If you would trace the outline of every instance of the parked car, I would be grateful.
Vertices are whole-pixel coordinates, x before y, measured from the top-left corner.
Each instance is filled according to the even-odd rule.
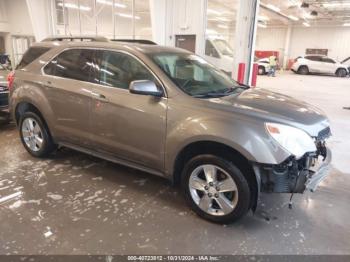
[[[0,111],[2,111],[2,112],[8,109],[8,98],[9,94],[7,82],[7,76],[9,73],[10,72],[4,65],[0,64]]]
[[[111,42],[45,42],[36,44],[27,51],[18,67],[9,79],[11,113],[19,128],[19,135],[26,150],[35,157],[46,157],[59,146],[64,146],[118,163],[161,176],[181,185],[186,199],[193,210],[203,218],[220,223],[229,223],[245,215],[251,209],[255,211],[260,192],[301,193],[307,189],[313,192],[328,173],[331,154],[325,143],[331,133],[328,119],[319,109],[284,95],[257,88],[252,89],[237,83],[219,69],[192,53],[181,49],[151,45]]]
[[[346,77],[349,72],[347,67],[341,63],[334,60],[328,57],[320,55],[308,55],[306,56],[297,58],[291,69],[293,72],[304,75],[311,73],[318,74],[331,74],[335,75],[339,77]]]
[[[256,63],[258,63],[258,74],[260,75],[264,75],[268,74],[268,73],[270,69],[270,65],[269,58],[260,58],[262,59],[255,58]]]
[[[348,69],[349,74],[350,72],[350,57],[347,58],[342,61],[342,64],[346,66]]]

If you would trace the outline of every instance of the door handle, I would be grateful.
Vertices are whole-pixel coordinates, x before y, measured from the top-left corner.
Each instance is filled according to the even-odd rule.
[[[109,101],[107,97],[106,99],[106,96],[102,94],[98,93],[96,93],[92,92],[92,94],[95,98],[96,100],[106,103],[110,102]]]
[[[52,82],[48,80],[47,82],[46,80],[46,85],[45,86],[49,88],[52,88]]]

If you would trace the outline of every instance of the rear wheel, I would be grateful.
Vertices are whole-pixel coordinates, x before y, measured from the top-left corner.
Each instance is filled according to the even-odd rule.
[[[22,143],[28,152],[32,155],[36,157],[45,157],[54,151],[56,147],[52,140],[48,129],[41,118],[36,114],[32,112],[25,112],[21,117],[20,121],[19,130]]]
[[[218,223],[228,223],[236,221],[248,212],[250,204],[250,189],[247,180],[238,168],[232,163],[222,158],[212,155],[201,155],[193,158],[186,164],[182,176],[182,185],[185,195],[187,201],[193,210],[200,216],[208,220]]]
[[[337,70],[336,75],[339,77],[346,77],[347,73],[347,71],[345,69],[341,68]]]
[[[307,66],[300,66],[298,70],[298,73],[302,75],[306,75],[309,74],[309,70]]]

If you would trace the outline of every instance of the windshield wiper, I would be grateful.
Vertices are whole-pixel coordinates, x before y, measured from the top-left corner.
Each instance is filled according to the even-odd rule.
[[[220,97],[227,96],[231,94],[238,88],[240,87],[231,87],[226,90],[222,91],[211,92],[195,95],[193,97],[205,98],[206,97]]]

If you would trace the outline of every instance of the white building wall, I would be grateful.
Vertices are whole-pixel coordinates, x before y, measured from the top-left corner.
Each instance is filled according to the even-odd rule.
[[[204,54],[205,34],[205,28],[206,0],[200,0],[190,1],[186,0],[151,0],[151,13],[153,38],[157,43],[175,47],[175,35],[196,35],[196,53],[200,54]]]
[[[274,28],[269,27],[267,28],[258,28],[257,32],[256,45],[256,50],[263,51],[267,51],[271,50],[275,51],[279,51],[282,53],[283,50],[285,45],[285,40],[287,32],[287,28],[286,27]]]
[[[8,21],[8,17],[7,13],[5,0],[0,0],[0,32],[9,32],[10,28],[9,22]]]
[[[291,32],[290,47],[288,58],[292,59],[305,54],[306,49],[309,48],[328,49],[328,56],[335,59],[342,60],[350,56],[350,27],[337,27],[293,27]],[[287,28],[280,27],[278,28],[259,28],[257,33],[256,50],[266,51],[267,50],[274,50],[279,51],[281,55],[283,54],[287,33]]]
[[[34,35],[32,25],[27,6],[26,1],[20,0],[7,0],[5,1],[7,14],[9,25],[10,23],[10,33],[13,35],[23,35],[30,36]]]
[[[350,27],[321,27],[317,28],[309,27],[310,28],[302,27],[298,27],[293,29],[292,33],[291,42],[291,47],[290,56],[294,58],[300,55],[304,55],[306,48],[313,48],[328,49],[328,56],[335,59],[342,60],[350,56]]]

